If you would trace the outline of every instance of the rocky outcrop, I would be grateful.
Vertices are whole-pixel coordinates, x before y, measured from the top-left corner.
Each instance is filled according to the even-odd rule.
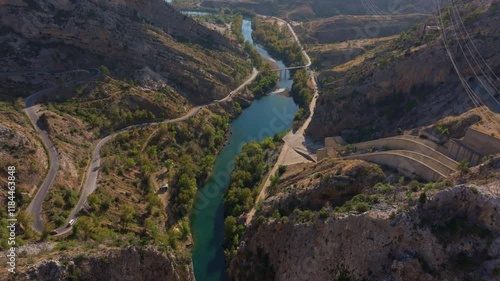
[[[189,260],[181,260],[172,256],[153,249],[141,249],[133,247],[127,249],[117,250],[112,250],[103,254],[88,256],[82,256],[62,257],[56,260],[46,260],[29,268],[25,273],[19,274],[17,280],[36,280],[40,281],[51,280],[87,280],[91,281],[108,280],[145,280],[194,281],[194,277],[191,264]]]
[[[235,280],[298,280],[402,280],[406,281],[419,280],[500,280],[499,272],[500,264],[500,199],[481,186],[461,185],[436,193],[433,197],[402,213],[390,216],[383,211],[375,209],[361,215],[351,216],[339,219],[330,218],[306,223],[278,220],[251,227],[230,266],[230,276]],[[492,184],[500,185],[497,181]]]
[[[344,15],[302,23],[297,35],[304,39],[300,40],[306,44],[321,44],[336,43],[351,40],[370,38],[375,38],[389,36],[398,34],[410,28],[415,24],[420,22],[429,16],[420,13],[416,15],[382,15],[348,16]]]
[[[321,73],[318,79],[324,93],[319,97],[314,115],[306,133],[313,138],[319,140],[329,136],[342,135],[349,143],[399,134],[398,131],[428,126],[445,117],[464,113],[475,106],[467,94],[452,65],[439,34],[428,34],[425,27],[439,25],[432,18],[381,47],[368,52],[349,63]],[[487,62],[490,68],[499,74],[500,56],[491,50],[499,49],[498,30],[494,24],[500,17],[498,0],[491,0],[484,2],[473,2],[460,4],[458,8],[462,10],[461,19],[465,21],[466,27],[480,54]],[[448,24],[444,30],[448,37],[451,52],[462,74],[473,88],[475,72],[481,74],[478,66],[469,67],[466,58],[470,61],[474,61],[469,53],[463,54],[459,44],[466,50],[465,41],[473,48],[465,35],[455,37],[459,27]],[[467,14],[474,12],[476,16],[467,20]],[[486,70],[485,66],[476,53],[475,57]]]
[[[341,14],[348,15],[381,14],[392,14],[399,13],[403,14],[416,13],[429,13],[432,3],[420,0],[413,0],[407,1],[403,4],[399,1],[392,0],[370,1],[359,0],[347,1],[315,0],[316,1],[304,0],[283,1],[279,0],[202,0],[202,6],[212,8],[217,8],[231,6],[231,7],[248,9],[264,15],[277,15],[282,18],[286,18],[295,21],[305,21],[314,18],[326,18]]]
[[[235,45],[222,35],[199,24],[191,18],[182,14],[162,0],[145,1],[141,0],[86,1],[34,0],[3,1],[0,5],[0,40],[2,55],[0,59],[0,72],[21,71],[35,69],[54,69],[97,68],[101,65],[107,66],[111,71],[112,77],[136,80],[149,86],[144,80],[154,80],[152,84],[167,85],[174,89],[194,103],[207,103],[214,99],[224,97],[245,75],[243,52]]]
[[[338,159],[325,159],[316,164],[306,164],[302,169],[302,164],[289,166],[286,173],[282,177],[277,190],[286,190],[286,192],[281,192],[271,191],[271,196],[263,202],[261,213],[269,215],[274,209],[278,209],[282,215],[288,215],[293,212],[295,208],[317,210],[321,209],[327,203],[334,206],[343,203],[354,195],[361,193],[365,189],[370,188],[384,179],[384,174],[378,165],[359,160],[342,161]]]

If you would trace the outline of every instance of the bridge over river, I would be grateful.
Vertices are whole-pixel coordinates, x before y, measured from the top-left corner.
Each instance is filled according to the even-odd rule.
[[[301,66],[297,66],[289,67],[279,68],[267,70],[268,71],[273,72],[280,72],[280,78],[287,79],[287,77],[286,77],[289,70],[294,70],[303,68],[307,70],[309,66],[308,65],[305,65]],[[265,72],[267,72],[266,71],[262,71]]]

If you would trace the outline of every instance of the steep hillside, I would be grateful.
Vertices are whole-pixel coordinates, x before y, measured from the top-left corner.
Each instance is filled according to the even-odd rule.
[[[301,39],[301,43],[312,44],[321,44],[336,43],[350,40],[359,39],[384,37],[398,34],[407,30],[415,24],[420,22],[429,16],[424,14],[412,14],[408,15],[366,15],[348,16],[344,15],[331,17],[326,19],[314,20],[300,24],[295,27],[297,34]]]
[[[117,263],[145,281],[162,277],[174,280],[192,280],[189,253],[192,242],[187,215],[191,209],[198,186],[204,183],[213,164],[215,156],[224,144],[229,118],[225,109],[233,115],[238,114],[232,101],[197,111],[192,108],[225,97],[249,76],[252,66],[245,53],[234,41],[180,13],[162,0],[141,1],[127,0],[98,1],[48,0],[6,0],[0,4],[0,121],[0,162],[3,166],[16,165],[18,173],[17,210],[24,210],[40,188],[50,164],[58,163],[46,197],[36,197],[42,200],[43,233],[37,235],[29,226],[33,221],[24,211],[18,214],[19,225],[16,246],[30,244],[36,240],[59,240],[56,249],[19,259],[24,265],[50,258],[70,249],[75,250],[74,255],[55,263],[45,263],[29,275],[34,280],[65,280],[72,277],[110,279],[115,272],[120,272],[116,278],[128,278],[121,269],[113,269],[109,261]],[[103,157],[96,180],[96,192],[88,197],[70,234],[55,238],[51,230],[67,225],[71,212],[79,200],[92,156],[96,154]],[[129,245],[154,245],[169,257],[141,250],[133,254],[110,250],[108,257],[81,259],[80,255],[96,245],[103,251]],[[171,125],[137,126],[109,141],[100,151],[94,150],[99,140],[128,126],[177,118],[193,113]],[[23,110],[25,106],[34,110],[38,127],[46,131],[50,144],[48,150],[55,150],[56,157],[49,160],[37,133]],[[24,103],[27,97],[44,89],[42,98],[28,99],[38,105],[31,106]],[[1,219],[0,238],[8,237],[7,220]],[[6,183],[7,175],[4,168],[0,174],[0,183]],[[169,183],[172,189],[158,191],[164,183]],[[70,259],[81,271],[67,265]],[[1,249],[7,248],[6,239],[2,239]],[[6,217],[6,209],[1,209],[2,218]],[[4,202],[4,192],[0,198]]]
[[[89,1],[37,1],[9,0],[0,5],[2,58],[0,60],[0,71],[19,71],[33,69],[63,68],[67,69],[97,67],[105,64],[111,71],[113,77],[131,79],[141,81],[143,85],[158,86],[158,82],[166,83],[194,103],[208,102],[214,98],[221,97],[237,84],[239,78],[244,77],[246,64],[239,58],[242,54],[233,44],[216,31],[210,30],[198,24],[191,18],[183,15],[161,0],[149,1],[132,0],[99,2]]]
[[[192,267],[181,265],[187,263],[179,258],[169,254],[162,253],[152,248],[141,249],[134,247],[122,249],[114,249],[89,252],[84,256],[78,256],[74,253],[70,253],[66,254],[33,264],[23,265],[23,270],[8,280],[86,280],[162,280],[183,281],[190,281],[195,279],[192,276]]]
[[[206,103],[225,96],[250,73],[250,66],[245,60],[246,55],[232,42],[217,32],[206,28],[178,12],[163,1],[36,1],[11,0],[0,3],[0,46],[2,55],[0,59],[0,79],[2,86],[0,93],[2,139],[7,138],[11,129],[16,129],[18,144],[3,141],[0,150],[3,164],[15,164],[20,174],[19,179],[20,196],[32,196],[43,179],[47,163],[41,144],[33,133],[31,125],[22,112],[23,99],[39,90],[59,85],[56,93],[51,92],[41,108],[41,119],[60,154],[60,175],[56,179],[56,190],[73,190],[76,195],[89,159],[93,141],[129,125],[154,120],[161,120],[178,117],[192,108],[193,104]],[[93,81],[64,86],[62,84],[88,75],[88,68],[100,68],[102,76],[92,76]],[[22,161],[22,154],[33,153],[39,156],[30,164]]]
[[[302,0],[282,1],[278,0],[201,0],[202,7],[218,8],[227,6],[252,10],[260,14],[271,15],[276,15],[290,20],[301,21],[317,18],[326,18],[341,14],[348,15],[381,14],[388,14],[399,13],[403,14],[418,13],[429,13],[432,2],[417,0],[403,2],[391,0],[377,1],[366,0],[344,1],[318,0],[314,1]]]
[[[454,178],[457,182],[467,180],[468,184],[453,186],[453,181],[424,184],[399,178],[389,172],[386,179],[375,185],[376,177],[359,184],[356,179],[368,165],[359,162],[326,160],[314,165],[303,165],[303,172],[295,173],[300,167],[284,174],[273,196],[264,201],[261,214],[248,229],[230,266],[231,280],[298,280],[420,280],[499,280],[500,257],[498,251],[500,235],[498,210],[500,202],[499,160],[498,156],[479,167],[471,169],[465,177],[458,175]]]
[[[343,64],[322,72],[319,77],[323,93],[319,98],[315,114],[306,133],[315,139],[320,140],[327,136],[342,135],[349,142],[395,134],[399,131],[432,124],[436,121],[450,115],[459,115],[471,109],[474,104],[466,93],[447,54],[438,30],[429,30],[425,27],[438,25],[435,19],[431,19],[377,48],[368,51]],[[456,5],[461,11],[461,18],[479,53],[496,75],[500,75],[500,56],[495,50],[500,48],[499,31],[495,23],[500,17],[499,0],[483,2],[473,2]],[[479,69],[488,70],[477,54],[473,57],[468,53],[462,53],[462,49],[473,48],[465,33],[459,29],[460,25],[456,17],[450,17],[452,10],[443,10],[443,18],[448,44],[458,67],[469,85],[480,95],[490,109],[498,113],[498,93],[494,97],[497,102],[478,86],[476,74],[485,79],[495,81],[497,88],[500,84],[491,73],[483,76]],[[481,68],[474,64],[474,59],[480,62]],[[469,67],[468,62],[472,62],[473,67]]]
[[[380,38],[351,40],[339,43],[329,44],[316,44],[307,46],[307,51],[312,59],[313,67],[316,69],[321,70],[330,69],[334,67],[345,63],[360,55],[380,46],[388,40],[394,39],[396,37],[394,36]]]

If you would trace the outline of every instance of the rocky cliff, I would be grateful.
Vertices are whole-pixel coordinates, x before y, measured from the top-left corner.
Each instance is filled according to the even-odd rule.
[[[187,263],[171,255],[159,252],[153,249],[141,249],[133,247],[125,249],[104,251],[104,253],[85,256],[65,256],[52,260],[46,260],[30,267],[25,272],[17,274],[15,280],[36,280],[40,281],[51,280],[118,280],[145,280],[194,281],[194,277],[191,266]]]
[[[319,210],[327,204],[341,204],[355,195],[360,193],[365,189],[370,188],[385,178],[382,170],[378,165],[359,160],[343,161],[338,159],[332,160],[328,159],[325,161],[321,161],[317,164],[303,167],[302,165],[293,165],[287,167],[287,171],[283,176],[280,182],[281,189],[277,189],[270,192],[268,199],[263,202],[261,213],[269,216],[275,208],[283,215],[290,215],[296,208],[314,210]]]
[[[283,18],[296,21],[304,21],[316,18],[326,18],[341,14],[348,15],[381,14],[389,14],[400,13],[404,14],[415,13],[428,13],[432,4],[429,2],[418,0],[407,1],[403,3],[399,1],[390,0],[376,1],[366,1],[362,0],[348,1],[314,0],[316,1],[304,0],[281,1],[279,0],[203,0],[201,5],[205,7],[216,8],[228,6],[252,10],[260,14],[271,15],[277,15]]]
[[[397,34],[407,30],[417,23],[429,17],[429,15],[423,14],[411,14],[409,15],[341,15],[332,17],[325,19],[315,20],[303,23],[295,27],[295,29],[303,44],[321,44],[336,43],[351,40],[369,38],[376,38],[389,36]]]
[[[365,188],[363,197],[358,196],[350,202],[357,202],[357,206],[347,203],[333,211],[325,204],[324,212],[296,211],[283,218],[275,211],[272,216],[266,215],[254,221],[241,242],[239,249],[230,266],[231,280],[298,280],[399,280],[403,281],[424,280],[500,280],[500,217],[498,210],[500,204],[499,157],[469,171],[469,177],[457,177],[480,184],[464,184],[447,187],[452,182],[422,185],[413,181],[398,187],[398,183],[381,183],[372,188]],[[280,208],[275,196],[265,200],[273,208]],[[283,182],[278,193],[285,197],[290,191]],[[371,198],[371,207],[362,207],[362,199]],[[321,194],[321,189],[317,188],[316,194]],[[393,182],[388,177],[387,182]]]
[[[242,52],[224,36],[197,23],[191,18],[180,13],[162,0],[145,1],[141,0],[86,1],[52,0],[48,1],[28,0],[7,0],[0,4],[1,51],[0,72],[6,72],[39,69],[51,69],[96,68],[104,64],[110,69],[113,77],[150,82],[141,84],[150,86],[159,81],[172,87],[193,102],[207,102],[225,95],[249,72],[250,66],[245,63]]]
[[[393,39],[374,49],[365,48],[360,56],[358,51],[351,54],[351,61],[322,72],[319,77],[323,93],[318,100],[316,111],[306,133],[320,141],[326,136],[343,135],[348,142],[353,142],[397,134],[398,129],[404,130],[429,125],[447,116],[463,114],[474,106],[455,71],[444,46],[439,30],[432,31],[427,27],[439,25],[435,18],[432,18]],[[499,0],[456,4],[468,33],[464,32],[456,16],[452,18],[453,12],[451,8],[443,9],[444,30],[451,53],[467,83],[480,95],[490,109],[498,110],[496,103],[484,90],[480,89],[477,76],[495,81],[498,89],[499,83],[489,71],[485,71],[486,75],[482,74],[481,69],[488,70],[482,61],[481,56],[496,75],[500,75],[500,56],[494,50],[500,48],[498,39],[499,31],[495,23],[500,18]],[[476,46],[481,57],[475,52],[468,34]],[[474,57],[470,55],[467,48],[473,50]],[[497,93],[494,98],[498,101],[499,97]],[[475,64],[475,60],[479,62],[479,66]]]

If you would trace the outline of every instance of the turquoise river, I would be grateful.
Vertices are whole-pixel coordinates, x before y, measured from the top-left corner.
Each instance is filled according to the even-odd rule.
[[[230,125],[232,133],[229,138],[228,143],[220,152],[215,162],[211,178],[207,183],[198,193],[193,213],[191,219],[191,225],[194,241],[194,247],[192,253],[196,281],[227,281],[226,263],[222,247],[223,237],[223,225],[224,215],[222,202],[225,190],[229,183],[231,173],[234,167],[234,161],[244,144],[254,140],[258,141],[282,131],[291,129],[294,115],[298,108],[291,98],[278,95],[268,95],[254,101],[239,117],[232,121]],[[245,39],[251,42],[256,50],[264,57],[272,59],[266,51],[253,43],[251,21],[244,19],[242,30]],[[279,88],[290,88],[293,82],[285,78],[290,76],[288,74],[279,81]],[[276,61],[280,68],[284,66],[282,62]]]

